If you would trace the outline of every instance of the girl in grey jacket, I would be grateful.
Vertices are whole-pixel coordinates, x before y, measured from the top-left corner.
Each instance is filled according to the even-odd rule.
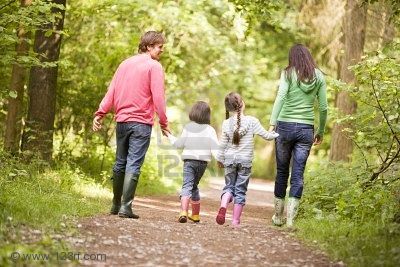
[[[234,199],[233,217],[232,226],[239,226],[242,211],[245,204],[247,188],[251,174],[251,170],[253,157],[254,143],[254,135],[258,135],[267,140],[274,140],[278,135],[278,133],[266,131],[257,118],[250,116],[243,115],[245,105],[241,97],[238,93],[231,92],[225,97],[226,118],[222,126],[222,133],[220,143],[220,148],[217,157],[218,165],[225,168],[225,185],[221,197],[221,204],[215,221],[222,226],[225,222],[225,217],[228,204]]]

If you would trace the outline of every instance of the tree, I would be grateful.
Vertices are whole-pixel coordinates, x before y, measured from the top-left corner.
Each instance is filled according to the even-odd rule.
[[[19,146],[21,134],[21,126],[23,102],[24,90],[25,83],[26,81],[27,71],[25,67],[15,62],[12,69],[11,83],[10,90],[13,91],[13,96],[9,97],[8,104],[8,109],[6,121],[6,129],[4,143],[4,149],[15,155],[19,150]],[[29,35],[23,27],[19,27],[17,34],[19,41],[16,45],[16,49],[17,56],[23,56],[28,54],[29,49],[29,45],[28,41]],[[32,0],[21,0],[21,7],[23,8],[32,4]]]
[[[58,65],[49,67],[47,66],[35,66],[31,68],[28,90],[29,100],[27,119],[22,141],[22,150],[38,153],[37,156],[47,161],[51,160],[53,145],[53,136],[56,100],[56,89],[57,83]],[[61,32],[63,28],[64,21],[66,0],[54,0],[50,2],[58,5],[52,8],[52,13],[57,14],[57,18],[54,22],[43,25],[42,29],[36,30],[34,45],[34,51],[39,54],[39,58],[40,62],[57,62],[59,58],[61,42],[62,37]]]
[[[365,38],[366,19],[367,11],[367,4],[363,4],[358,0],[347,0],[345,9],[346,11],[343,24],[344,42],[344,55],[341,61],[340,71],[339,73],[340,79],[348,84],[353,84],[355,81],[355,75],[347,68],[359,62],[363,53]],[[351,131],[351,125],[344,123],[335,123],[333,130],[330,155],[330,160],[337,161],[349,161],[350,159],[349,155],[352,153],[353,147],[351,139],[346,135],[345,131]],[[350,97],[349,93],[345,91],[340,91],[336,97],[336,106],[341,115],[350,115],[355,113],[356,109],[356,102]]]

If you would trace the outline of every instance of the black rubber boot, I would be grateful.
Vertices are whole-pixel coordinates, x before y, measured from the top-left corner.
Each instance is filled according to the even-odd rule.
[[[123,173],[115,173],[114,171],[112,179],[113,183],[113,197],[112,206],[110,212],[110,214],[115,215],[117,215],[121,206],[121,199],[123,191],[123,186],[125,174]]]
[[[118,213],[119,217],[128,218],[138,219],[140,217],[132,212],[132,204],[134,197],[138,181],[138,175],[132,174],[126,174],[125,173],[123,190],[121,207]]]

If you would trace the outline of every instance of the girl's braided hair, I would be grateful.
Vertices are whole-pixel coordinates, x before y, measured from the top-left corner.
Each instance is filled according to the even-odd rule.
[[[240,136],[239,132],[241,125],[241,110],[243,106],[243,101],[241,97],[238,93],[232,92],[225,97],[226,118],[227,120],[229,117],[229,112],[237,112],[237,126],[234,132],[233,137],[232,143],[236,145],[238,145],[240,141]]]

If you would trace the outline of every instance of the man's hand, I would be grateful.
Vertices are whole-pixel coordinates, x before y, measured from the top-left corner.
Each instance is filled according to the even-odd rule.
[[[314,137],[314,140],[313,145],[320,145],[322,143],[323,139],[323,138],[320,134],[316,134]]]
[[[217,166],[220,168],[224,168],[223,162],[222,164],[220,161],[217,161]]]
[[[102,117],[98,116],[96,116],[93,121],[93,126],[92,128],[94,132],[95,130],[95,132],[101,129],[102,127]]]
[[[171,132],[168,127],[162,127],[161,130],[162,130],[162,134],[167,137],[168,137],[169,134],[171,134]]]

